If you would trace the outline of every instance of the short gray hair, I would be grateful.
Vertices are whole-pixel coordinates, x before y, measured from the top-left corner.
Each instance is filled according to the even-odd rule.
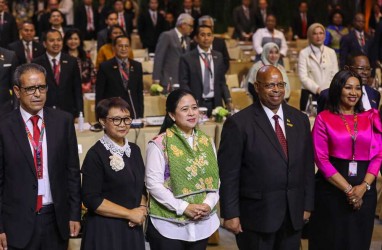
[[[212,24],[213,27],[214,25],[214,20],[211,16],[207,15],[205,15],[201,17],[198,19],[198,24],[199,26],[204,24],[202,23],[206,21],[209,20],[210,20]]]
[[[194,19],[191,15],[186,13],[181,13],[183,14],[180,14],[177,20],[176,25],[178,28],[181,24],[189,22],[194,20]]]
[[[43,73],[46,78],[46,74],[47,75],[45,68],[43,66],[33,63],[27,63],[19,66],[16,69],[13,76],[14,84],[15,85],[19,87],[21,86],[21,76],[26,73],[28,72]]]

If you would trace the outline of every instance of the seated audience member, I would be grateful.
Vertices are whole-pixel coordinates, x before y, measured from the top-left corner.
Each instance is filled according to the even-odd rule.
[[[231,98],[225,79],[223,57],[221,53],[210,49],[214,38],[213,35],[211,26],[199,25],[196,34],[198,44],[197,48],[188,53],[184,54],[180,59],[179,68],[179,80],[180,88],[186,89],[192,91],[197,99],[199,106],[208,108],[207,114],[211,115],[213,109],[218,106],[223,106],[223,101],[229,109],[233,109]]]
[[[131,48],[129,38],[123,35],[115,38],[112,45],[115,52],[115,57],[101,64],[97,74],[96,87],[96,105],[103,99],[113,97],[120,97],[128,103],[131,107],[130,114],[133,119],[142,118],[144,113],[143,90],[143,85],[142,64],[129,58]]]
[[[360,76],[362,81],[362,92],[363,94],[361,98],[363,107],[366,111],[372,108],[377,109],[379,108],[380,98],[380,93],[376,90],[371,87],[372,82],[371,73],[371,69],[370,65],[369,60],[364,54],[360,53],[355,53],[351,59],[349,64],[344,68],[352,71]],[[328,97],[329,89],[326,89],[321,92],[319,96],[318,101],[317,111],[318,113],[326,109],[327,104],[329,96]]]
[[[25,63],[29,63],[35,58],[40,56],[44,54],[45,50],[43,45],[39,43],[34,41],[34,38],[36,34],[34,24],[30,22],[24,22],[21,27],[20,32],[21,39],[12,43],[8,45],[8,48],[16,53],[17,58],[20,65]]]
[[[118,25],[113,25],[108,31],[108,42],[100,48],[100,49],[97,54],[96,63],[96,69],[98,69],[101,63],[110,59],[114,57],[115,56],[115,52],[114,52],[112,43],[115,38],[122,35],[126,35],[123,29]],[[132,55],[132,51],[129,51],[130,55],[128,56],[132,56],[129,58],[133,58]]]
[[[248,89],[248,92],[252,94],[254,100],[258,99],[258,96],[255,90],[256,77],[259,69],[266,65],[272,65],[277,68],[281,72],[283,79],[285,83],[285,93],[284,98],[289,100],[290,92],[290,85],[289,80],[284,67],[279,63],[280,53],[278,45],[272,42],[268,42],[270,43],[265,44],[261,55],[261,59],[252,66],[247,75],[246,82],[246,86],[242,86],[246,89]]]
[[[353,25],[354,29],[348,34],[343,37],[340,42],[340,68],[343,68],[353,53],[361,52],[365,54],[369,58],[371,65],[374,65],[374,61],[370,59],[374,58],[374,56],[371,48],[373,41],[372,37],[370,37],[365,31],[365,18],[362,13],[358,13],[354,16]]]
[[[108,249],[124,249],[145,250],[145,243],[142,225],[147,217],[147,201],[144,180],[145,168],[140,149],[136,144],[129,142],[126,138],[132,122],[130,107],[127,102],[120,98],[116,97],[101,100],[96,107],[96,114],[104,129],[104,136],[92,146],[87,153],[82,168],[82,187],[83,201],[88,210],[81,246],[81,250]]]
[[[138,32],[140,36],[141,41],[143,45],[143,48],[147,48],[149,53],[154,53],[155,49],[159,36],[164,30],[164,17],[159,13],[158,9],[159,3],[158,5],[158,0],[149,0],[149,9],[142,12],[138,19]]]
[[[8,44],[13,42],[17,40],[18,38],[18,32],[17,25],[15,19],[12,15],[12,14],[7,11],[6,12],[7,5],[7,1],[5,0],[0,0],[0,15],[1,19],[0,38],[0,47],[7,48]]]
[[[80,30],[84,40],[90,40],[95,39],[99,28],[98,25],[98,20],[99,18],[98,13],[94,5],[93,4],[93,0],[83,0],[81,4],[78,5],[75,13],[74,20],[75,27]]]
[[[14,71],[18,65],[18,62],[16,54],[13,51],[0,47],[0,83],[0,106],[5,105],[10,107],[14,104],[12,94],[13,79],[12,79]]]
[[[90,57],[87,54],[83,48],[83,42],[80,31],[77,29],[69,29],[65,34],[64,40],[63,51],[64,52],[77,59],[78,64],[81,76],[82,90],[83,93],[92,92],[92,87],[95,83],[96,77],[96,73],[93,62],[92,62]]]
[[[44,10],[40,15],[38,19],[36,24],[38,37],[40,37],[41,38],[43,33],[50,29],[51,29],[51,25],[49,22],[50,15],[52,10],[54,10],[58,9],[59,5],[59,0],[48,0],[46,4],[46,8]],[[42,2],[39,0],[39,4],[42,4],[45,0]],[[66,26],[65,23],[65,18],[64,21],[64,26]]]
[[[317,100],[318,97],[321,91],[329,87],[331,80],[338,71],[338,61],[334,50],[324,45],[325,35],[325,29],[320,23],[313,23],[308,29],[308,38],[309,44],[307,47],[300,51],[298,63],[298,75],[302,85],[300,104],[300,110],[305,111],[307,107],[309,96],[312,95],[312,100]]]
[[[343,15],[341,11],[342,10],[334,10],[330,15],[330,24],[326,29],[326,37],[324,42],[324,46],[325,45],[335,50],[337,57],[337,59],[339,59],[340,47],[340,42],[343,36],[347,35],[349,32],[348,28],[342,25],[343,19]]]
[[[276,18],[273,14],[269,14],[266,18],[265,28],[261,28],[257,30],[255,34],[253,36],[253,46],[259,59],[260,55],[262,54],[263,48],[263,47],[266,43],[271,42],[276,43],[280,49],[280,51],[281,59],[287,55],[287,51],[288,49],[285,38],[284,34],[280,31],[276,29]]]
[[[75,117],[78,117],[79,113],[83,111],[83,98],[81,88],[81,77],[77,60],[74,58],[62,52],[63,44],[63,39],[60,32],[53,29],[46,32],[43,37],[43,43],[46,49],[46,53],[39,57],[33,59],[33,62],[42,66],[46,69],[47,73],[46,79],[49,90],[47,93],[47,100],[45,104],[47,107],[51,107],[63,110],[70,113]]]
[[[314,23],[314,19],[313,17],[308,10],[308,5],[306,1],[301,1],[298,8],[298,12],[293,16],[292,23],[293,36],[294,40],[299,39],[307,39],[307,35],[308,27],[310,27],[310,25]]]
[[[112,11],[109,11],[107,15],[105,20],[104,20],[107,27],[106,27],[98,32],[97,35],[97,51],[99,51],[102,46],[107,43],[108,43],[108,32],[111,27],[118,24],[118,15],[116,12]]]
[[[236,7],[233,11],[233,21],[235,29],[233,34],[233,38],[241,40],[250,41],[251,38],[256,29],[255,19],[255,15],[253,10],[250,5],[251,0],[242,0],[242,4],[241,5]]]

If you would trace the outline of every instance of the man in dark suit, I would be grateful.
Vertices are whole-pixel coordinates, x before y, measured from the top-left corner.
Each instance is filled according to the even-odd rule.
[[[118,25],[118,14],[114,11],[109,11],[106,17],[105,22],[107,26],[107,27],[101,30],[97,33],[97,51],[105,44],[107,43],[108,37],[107,35],[110,28],[111,27],[115,25]]]
[[[113,42],[113,46],[116,56],[108,61],[101,63],[97,76],[96,85],[96,105],[103,99],[113,97],[120,97],[129,103],[131,108],[130,112],[134,119],[141,118],[143,117],[144,110],[143,93],[143,79],[141,63],[135,61],[128,58],[130,50],[130,42],[127,36],[118,36]]]
[[[79,113],[83,111],[83,103],[80,74],[78,64],[76,59],[64,53],[61,53],[63,45],[63,40],[61,34],[58,30],[48,30],[44,36],[44,45],[46,49],[46,53],[32,61],[42,66],[47,70],[47,79],[46,79],[49,89],[47,96],[46,106],[61,109],[70,113],[75,117],[78,117]]]
[[[214,37],[212,44],[212,50],[220,52],[223,56],[224,70],[224,74],[228,72],[229,66],[229,62],[230,60],[228,50],[224,38]],[[214,32],[214,22],[212,17],[207,15],[204,16],[201,16],[198,20],[198,25],[206,25],[211,27]],[[191,45],[191,49],[197,48],[196,47],[197,43],[195,40]]]
[[[69,236],[77,236],[80,229],[81,203],[80,194],[80,171],[76,137],[72,116],[65,112],[44,107],[47,92],[46,73],[44,68],[35,64],[25,64],[18,67],[15,73],[15,80],[14,91],[20,102],[20,108],[12,111],[4,116],[0,126],[0,243],[1,249],[16,249],[67,250]]]
[[[178,72],[180,56],[190,50],[190,40],[189,36],[193,29],[193,18],[188,14],[181,14],[178,18],[176,23],[176,27],[169,31],[163,32],[160,36],[156,47],[153,74],[153,83],[159,83],[167,89],[169,84],[179,83]]]
[[[304,224],[309,218],[314,206],[314,166],[312,141],[310,131],[310,124],[307,116],[284,102],[285,86],[281,72],[273,66],[264,66],[258,71],[255,88],[260,99],[245,109],[227,119],[223,127],[221,141],[218,153],[219,172],[221,183],[220,191],[221,213],[226,228],[236,234],[236,239],[239,249],[248,249],[255,250],[272,249],[276,250],[287,249],[299,249],[301,233]]]
[[[308,10],[308,6],[307,2],[303,1],[299,3],[298,12],[293,16],[292,21],[293,38],[294,40],[299,39],[307,39],[307,30],[310,25],[314,23],[314,19],[313,17]]]
[[[142,44],[143,44],[143,48],[147,48],[150,53],[154,53],[155,51],[156,44],[158,40],[159,36],[164,30],[164,17],[159,13],[158,9],[159,3],[158,5],[158,0],[149,0],[149,10],[143,11],[139,17],[138,22],[138,32],[140,36]]]
[[[268,6],[267,0],[259,0],[258,5],[258,7],[255,13],[255,18],[256,28],[265,28],[265,24],[266,18],[268,14],[273,14],[271,10]]]
[[[233,21],[235,29],[234,31],[233,38],[237,38],[241,40],[250,41],[252,38],[252,36],[256,29],[255,15],[253,10],[250,5],[250,0],[242,0],[242,5],[239,6],[234,9],[233,14]]]
[[[12,98],[11,92],[12,88],[12,80],[13,73],[16,68],[18,64],[17,58],[14,52],[0,47],[0,105],[4,104],[11,100]]]
[[[9,12],[5,12],[6,2],[6,0],[0,0],[0,47],[7,47],[9,43],[16,41],[18,38],[18,31],[15,19]]]
[[[375,58],[370,54],[374,53],[371,48],[373,42],[371,37],[364,31],[365,23],[365,16],[361,13],[357,13],[354,18],[353,25],[354,29],[348,34],[342,37],[340,44],[340,68],[343,68],[353,53],[362,52],[368,57],[370,62],[373,67],[374,61],[370,59]]]
[[[79,29],[81,32],[84,40],[90,40],[95,39],[98,31],[98,19],[99,17],[97,9],[93,6],[93,1],[91,0],[83,0],[83,4],[80,4],[77,8],[76,13],[75,11],[74,21],[75,27]]]
[[[211,49],[211,45],[214,38],[211,26],[200,25],[197,30],[197,35],[196,35],[198,44],[197,48],[182,56],[180,60],[179,69],[179,81],[180,87],[191,91],[195,94],[199,106],[206,107],[208,110],[207,114],[211,115],[213,109],[218,106],[223,106],[223,99],[226,106],[230,109],[232,109],[232,104],[230,94],[227,86],[225,80],[224,66],[222,54]]]
[[[40,18],[38,19],[38,23],[36,23],[38,37],[42,37],[42,34],[51,28],[49,21],[51,10],[60,8],[59,7],[59,1],[57,0],[48,0],[47,3],[47,9],[46,7],[45,13],[41,14]],[[65,18],[64,21],[65,23]]]
[[[36,34],[34,24],[30,22],[24,22],[20,30],[21,40],[18,40],[8,45],[8,48],[16,53],[17,58],[20,65],[25,63],[29,63],[35,58],[40,56],[44,54],[45,50],[42,44],[38,43],[33,40]]]
[[[120,0],[115,0],[113,7],[114,7],[114,12],[115,10],[118,14],[118,24],[121,26],[128,36],[129,37],[130,37],[133,30],[133,23],[134,15],[133,13],[129,13],[124,10],[124,1]]]
[[[347,68],[361,76],[363,85],[362,90],[363,93],[362,98],[363,107],[367,110],[372,108],[377,109],[379,108],[380,98],[380,93],[376,90],[369,86],[372,82],[370,81],[371,73],[371,69],[370,65],[369,60],[366,55],[361,53],[357,53],[353,55],[349,65],[344,67]],[[317,101],[317,114],[325,109],[326,103],[329,97],[329,89],[326,89],[321,92]]]

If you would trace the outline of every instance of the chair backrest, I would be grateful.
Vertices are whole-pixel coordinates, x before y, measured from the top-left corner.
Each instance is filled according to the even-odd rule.
[[[292,91],[291,89],[290,97],[288,103],[291,106],[297,109],[300,109],[300,103],[301,93],[301,89],[293,89]]]
[[[239,86],[239,82],[238,75],[236,74],[228,74],[230,75],[225,75],[226,79],[226,83],[229,89],[234,88],[238,88]]]
[[[166,97],[162,95],[158,95],[160,96],[145,96],[144,101],[144,117],[151,116],[164,116],[166,113],[165,106],[166,108]]]
[[[248,92],[243,89],[237,88],[236,89],[232,89],[230,92],[232,100],[232,103],[235,109],[237,109],[241,110],[247,107],[253,103],[253,101]]]
[[[139,59],[143,58],[144,59],[148,58],[148,50],[146,49],[133,49],[134,60],[135,59]]]

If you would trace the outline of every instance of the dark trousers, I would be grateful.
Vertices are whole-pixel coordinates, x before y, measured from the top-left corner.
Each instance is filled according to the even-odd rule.
[[[53,205],[49,205],[52,207],[45,212],[41,214],[36,215],[35,225],[32,236],[29,242],[25,248],[21,248],[24,250],[67,250],[68,246],[68,240],[64,240],[62,239],[57,226],[56,218]],[[8,250],[21,250],[20,248],[16,248],[8,245]],[[68,226],[69,228],[69,221]]]
[[[236,235],[236,241],[238,246],[240,250],[298,250],[300,246],[301,232],[294,230],[290,220],[289,213],[287,212],[283,223],[280,229],[273,233],[264,233],[246,230],[243,230],[243,232]]]
[[[148,225],[146,235],[150,245],[150,249],[153,250],[170,250],[168,249],[175,250],[204,250],[207,248],[208,238],[201,240],[193,242],[191,242],[179,240],[170,239],[163,236],[157,231],[151,222],[150,218],[148,218]]]

